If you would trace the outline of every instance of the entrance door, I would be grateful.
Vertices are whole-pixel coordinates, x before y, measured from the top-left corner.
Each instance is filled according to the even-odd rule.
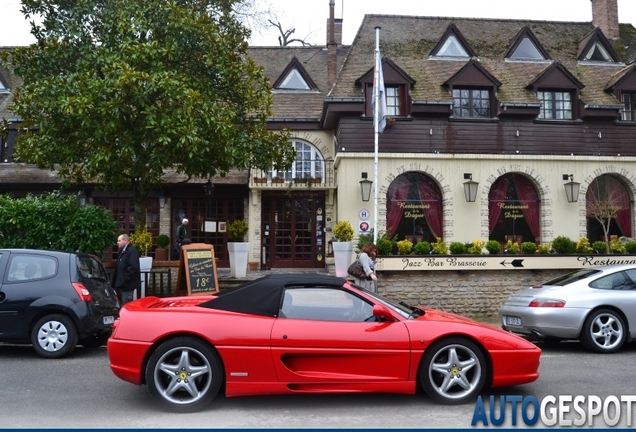
[[[311,194],[280,194],[273,193],[264,195],[262,213],[262,231],[263,235],[262,256],[262,263],[267,268],[324,268],[325,245],[324,238],[324,195],[319,193]]]

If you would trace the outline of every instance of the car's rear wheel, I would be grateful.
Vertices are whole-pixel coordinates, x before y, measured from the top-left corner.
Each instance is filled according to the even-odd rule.
[[[72,320],[66,316],[61,314],[50,314],[38,320],[32,330],[31,335],[31,342],[36,352],[41,356],[47,358],[59,358],[67,355],[74,350],[77,344],[78,337],[78,333]]]
[[[156,349],[149,359],[145,373],[147,385],[152,396],[167,408],[175,412],[191,412],[201,409],[210,403],[218,392],[222,382],[222,372],[221,363],[217,354],[211,347],[199,340],[188,337],[179,337],[165,342]]]
[[[97,348],[102,346],[106,344],[111,334],[109,331],[108,333],[104,333],[94,334],[87,337],[79,339],[79,344],[84,346],[86,348]]]
[[[581,341],[586,348],[597,353],[613,353],[620,349],[626,340],[627,332],[626,326],[621,316],[616,312],[610,309],[601,309],[591,312],[586,319],[581,334]]]
[[[428,395],[437,402],[450,405],[465,403],[475,398],[482,390],[486,381],[488,367],[484,356],[478,346],[469,340],[461,337],[451,337],[433,343],[425,351],[419,370],[419,379],[420,383]]]

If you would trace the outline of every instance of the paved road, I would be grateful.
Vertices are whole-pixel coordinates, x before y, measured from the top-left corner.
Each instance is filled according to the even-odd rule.
[[[37,357],[30,346],[0,345],[0,416],[2,428],[447,428],[469,428],[475,408],[474,404],[452,407],[436,405],[425,395],[312,395],[228,398],[219,397],[204,411],[188,414],[165,413],[153,403],[146,387],[138,387],[118,379],[110,371],[105,347],[94,349],[77,348],[71,356],[58,360],[47,360]],[[636,348],[634,344],[614,355],[596,355],[582,351],[578,343],[563,343],[557,346],[544,347],[539,381],[531,384],[497,391],[485,391],[483,396],[506,394],[533,395],[540,400],[547,395],[598,395],[604,398],[609,395],[636,394],[636,369],[633,365]]]

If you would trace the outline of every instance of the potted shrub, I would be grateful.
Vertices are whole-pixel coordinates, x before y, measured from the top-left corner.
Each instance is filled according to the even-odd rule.
[[[507,254],[519,254],[521,250],[520,244],[517,242],[513,242],[512,240],[508,240],[505,246],[505,250]]]
[[[456,241],[450,243],[449,248],[451,254],[456,255],[465,254],[466,252],[466,248],[465,246],[462,242]]]
[[[636,241],[632,240],[630,240],[625,243],[625,248],[627,253],[632,254],[636,253]]]
[[[157,246],[155,250],[155,259],[159,261],[165,261],[169,259],[168,248],[170,244],[170,237],[165,234],[160,234],[156,239],[156,244]]]
[[[473,255],[481,255],[485,246],[485,242],[478,239],[477,239],[470,243],[469,245],[466,249],[466,253]]]
[[[592,247],[596,253],[601,254],[606,254],[607,252],[607,246],[606,242],[602,241],[599,240],[592,243]]]
[[[431,246],[429,242],[425,241],[421,241],[417,243],[416,243],[414,247],[415,254],[418,255],[427,255],[429,254],[431,250]]]
[[[590,240],[585,237],[583,237],[579,239],[579,240],[576,244],[576,245],[575,249],[577,253],[585,254],[589,254],[593,252],[593,249],[589,241]]]
[[[501,244],[496,240],[490,240],[486,243],[485,247],[489,254],[499,254],[501,251]]]
[[[405,239],[397,242],[397,248],[400,255],[410,255],[413,249],[413,243],[409,240]]]
[[[434,254],[439,255],[447,255],[449,251],[448,245],[447,245],[445,241],[438,237],[436,241],[437,242],[432,243],[432,249]]]
[[[393,246],[392,242],[388,238],[384,237],[378,239],[376,246],[378,251],[378,255],[385,256],[392,255]]]
[[[227,224],[228,248],[230,263],[231,276],[237,278],[246,277],[247,271],[247,266],[249,250],[249,242],[244,241],[249,229],[248,223],[243,219],[238,219]]]
[[[334,254],[335,268],[335,274],[339,277],[348,277],[347,270],[352,261],[353,245],[352,241],[354,232],[352,227],[349,221],[340,221],[335,226],[333,230],[333,240],[332,245]]]
[[[536,243],[532,242],[523,242],[521,245],[522,252],[525,254],[535,254],[537,249]]]
[[[147,257],[148,251],[152,246],[153,242],[151,233],[147,231],[147,226],[140,227],[142,228],[137,227],[134,233],[130,237],[130,242],[138,251],[140,255],[139,262],[140,262],[141,282],[141,297],[145,297],[145,286],[146,274],[150,272],[152,267],[153,258],[148,256]]]
[[[560,254],[570,254],[575,253],[576,247],[576,243],[568,237],[564,236],[558,236],[552,241],[552,246],[555,251]]]

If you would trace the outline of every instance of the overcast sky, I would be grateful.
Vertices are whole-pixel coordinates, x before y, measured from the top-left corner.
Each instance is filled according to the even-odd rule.
[[[556,21],[574,21],[591,22],[591,0],[335,0],[335,18],[343,18],[343,44],[351,44],[365,14],[382,14],[450,17],[505,18]],[[329,12],[329,0],[258,0],[271,2],[274,22],[281,22],[284,29],[295,28],[294,36],[311,43],[322,45],[326,43],[326,23]],[[20,0],[0,0],[0,46],[28,45],[35,40],[29,33],[29,25],[20,12]],[[636,0],[618,0],[619,22],[636,25]],[[272,29],[268,31],[254,32],[250,45],[278,45],[278,30]]]

